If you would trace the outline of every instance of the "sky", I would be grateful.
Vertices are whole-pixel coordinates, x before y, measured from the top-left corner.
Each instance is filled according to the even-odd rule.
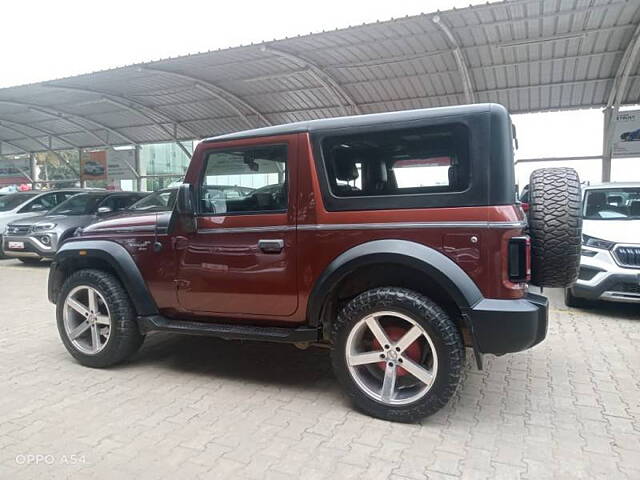
[[[104,2],[65,0],[47,1],[25,0],[21,1],[7,0],[2,5],[3,26],[0,30],[0,56],[2,60],[0,88],[58,78],[141,62],[258,42],[409,15],[463,7],[486,2],[465,0],[397,0],[390,2],[327,0],[320,2],[306,2],[286,0],[256,1],[210,1],[182,0],[178,1],[116,0]],[[519,115],[514,116],[520,145],[516,158],[533,158],[600,154],[602,149],[602,113],[598,110]],[[597,179],[600,165],[579,162],[585,177]],[[528,175],[526,165],[518,166],[518,175],[524,179]]]

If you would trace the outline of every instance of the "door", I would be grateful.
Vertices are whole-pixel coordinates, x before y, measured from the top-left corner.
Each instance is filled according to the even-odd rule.
[[[203,152],[204,170],[196,188],[197,202],[197,232],[176,240],[179,258],[177,286],[180,308],[193,313],[205,315],[238,315],[287,317],[296,312],[298,301],[296,270],[295,195],[296,191],[295,173],[296,135],[280,137],[278,142],[265,143],[264,139],[256,139],[237,148],[218,148]]]

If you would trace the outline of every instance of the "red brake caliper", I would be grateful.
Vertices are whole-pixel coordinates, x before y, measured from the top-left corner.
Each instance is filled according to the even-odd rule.
[[[419,340],[416,340],[407,347],[402,355],[408,357],[415,362],[420,363],[422,360],[422,347],[420,344]],[[389,340],[395,343],[407,333],[409,329],[399,326],[391,326],[383,328]],[[373,350],[382,350],[383,348],[375,338],[373,340]],[[400,367],[397,370],[397,376],[404,376],[408,374],[406,370]],[[376,364],[383,372],[386,368],[386,362],[383,361]]]

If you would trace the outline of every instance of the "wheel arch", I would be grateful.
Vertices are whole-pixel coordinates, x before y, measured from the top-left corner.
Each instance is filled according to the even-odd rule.
[[[124,247],[115,242],[106,240],[87,240],[64,243],[57,252],[49,273],[48,288],[49,301],[56,304],[58,295],[66,279],[75,271],[91,268],[110,272],[118,278],[125,288],[131,300],[138,315],[158,315],[157,305],[148,289],[140,271],[134,260]]]
[[[330,321],[331,314],[337,306],[339,292],[353,279],[362,278],[377,278],[370,273],[377,268],[385,270],[395,281],[402,272],[407,274],[403,285],[425,294],[446,299],[449,307],[456,308],[459,317],[483,298],[477,286],[461,267],[437,250],[421,244],[405,240],[386,239],[368,242],[351,248],[336,258],[327,266],[314,285],[307,308],[307,320],[313,326],[327,325]],[[367,289],[373,286],[393,286],[391,285],[369,285]]]

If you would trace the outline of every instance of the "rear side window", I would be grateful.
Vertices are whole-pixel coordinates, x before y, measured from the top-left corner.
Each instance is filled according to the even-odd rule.
[[[465,191],[469,187],[470,169],[468,154],[468,136],[466,128],[461,125],[446,125],[435,127],[370,133],[345,136],[332,136],[324,138],[322,144],[322,151],[331,192],[335,197],[354,197],[393,196],[458,192]]]

